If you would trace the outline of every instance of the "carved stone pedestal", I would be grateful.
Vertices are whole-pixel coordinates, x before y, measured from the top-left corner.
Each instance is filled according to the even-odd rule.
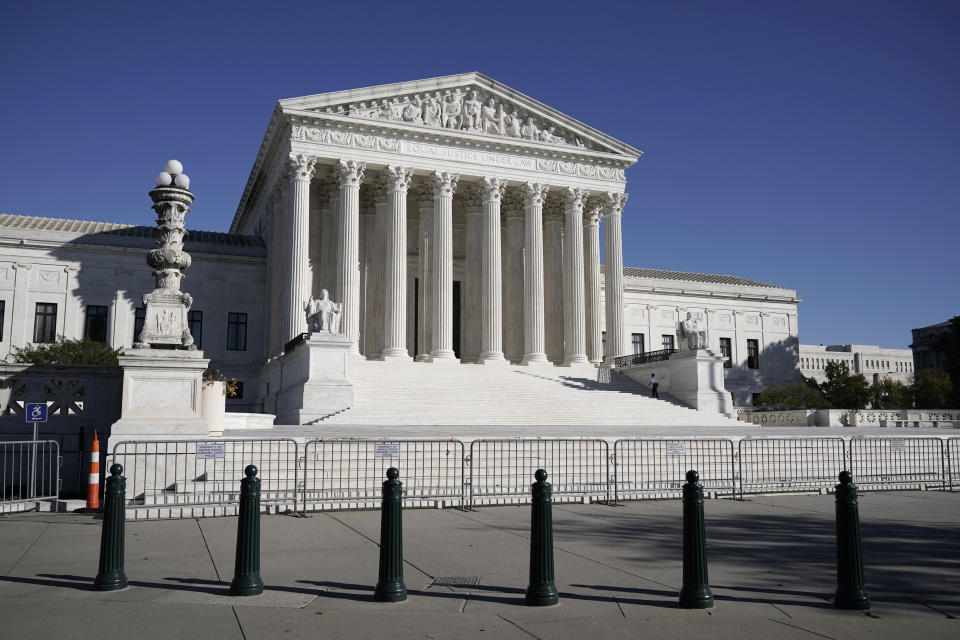
[[[201,351],[190,351],[167,349],[136,349],[119,358],[119,364],[123,371],[121,414],[120,420],[113,424],[108,448],[111,452],[115,442],[124,440],[205,438],[209,436],[209,429],[201,414],[202,375],[209,363]]]
[[[686,405],[700,411],[723,414],[729,417],[735,417],[732,398],[729,392],[725,390],[723,364],[725,358],[719,350],[707,349],[699,349],[679,352],[670,355],[669,360],[622,367],[618,371],[644,385],[648,385],[651,373],[654,373],[659,381],[659,393],[667,394]]]
[[[306,424],[350,407],[353,402],[353,386],[346,378],[348,357],[352,342],[350,338],[344,335],[324,333],[311,333],[308,338],[296,344],[283,355],[265,365],[262,372],[264,382],[265,410],[273,409],[277,417],[276,424]]]

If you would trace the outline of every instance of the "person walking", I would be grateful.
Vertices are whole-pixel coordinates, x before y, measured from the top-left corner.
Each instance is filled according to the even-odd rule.
[[[652,390],[651,397],[659,399],[658,388],[659,383],[657,378],[655,374],[651,373],[650,381],[650,385]]]

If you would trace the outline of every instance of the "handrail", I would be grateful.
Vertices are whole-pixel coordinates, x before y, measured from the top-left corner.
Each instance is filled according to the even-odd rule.
[[[668,360],[671,354],[676,353],[677,349],[663,349],[659,350],[625,355],[614,357],[613,366],[617,368],[633,365],[637,365]]]

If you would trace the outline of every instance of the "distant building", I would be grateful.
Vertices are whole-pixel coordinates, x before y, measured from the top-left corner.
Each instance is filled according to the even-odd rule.
[[[842,362],[847,364],[851,374],[859,373],[865,376],[870,383],[883,379],[892,378],[909,385],[913,382],[914,354],[910,349],[899,349],[883,348],[873,345],[805,345],[801,344],[799,348],[800,362],[800,370],[804,377],[812,378],[818,382],[826,381],[826,365],[831,362]]]
[[[951,331],[950,320],[941,323],[912,330],[912,342],[911,346],[915,370],[934,369],[946,372],[946,354],[940,345],[941,339]]]

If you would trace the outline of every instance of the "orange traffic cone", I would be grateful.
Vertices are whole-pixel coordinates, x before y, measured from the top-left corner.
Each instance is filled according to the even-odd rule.
[[[95,430],[95,437],[92,446],[90,461],[90,467],[87,502],[87,509],[99,509],[99,492],[100,480],[99,459],[100,455],[99,450],[99,442],[97,437],[97,433]]]

